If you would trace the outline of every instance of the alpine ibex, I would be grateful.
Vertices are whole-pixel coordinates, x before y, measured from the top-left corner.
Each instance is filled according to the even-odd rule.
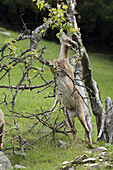
[[[69,62],[68,56],[69,50],[70,48],[74,49],[72,48],[78,47],[77,43],[68,37],[67,37],[65,33],[62,33],[60,40],[61,45],[60,54],[58,59],[54,60],[53,65],[60,69],[64,70],[66,72],[60,71],[58,71],[52,68],[51,69],[52,72],[55,78],[56,75],[57,81],[59,94],[62,105],[66,108],[66,112],[68,116],[66,116],[70,119],[68,119],[68,123],[69,123],[71,128],[73,128],[74,126],[74,118],[78,116],[79,119],[85,129],[86,132],[89,140],[89,144],[92,145],[92,142],[90,134],[89,129],[85,120],[84,114],[83,103],[82,98],[81,100],[80,92],[78,86],[73,83],[74,81],[74,71],[70,63]],[[77,131],[75,128],[74,129],[74,133],[76,136]],[[66,74],[67,72],[67,76]]]

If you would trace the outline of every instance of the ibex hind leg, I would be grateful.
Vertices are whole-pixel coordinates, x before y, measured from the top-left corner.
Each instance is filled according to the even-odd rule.
[[[89,143],[91,146],[92,144],[92,140],[90,134],[90,132],[86,122],[84,116],[79,116],[78,114],[78,117],[81,123],[85,129],[86,132],[88,137]]]
[[[77,139],[77,130],[74,124],[74,121],[73,124],[73,141],[76,141]]]
[[[77,130],[74,124],[74,123],[73,119],[69,113],[70,111],[66,109],[66,117],[65,121],[66,119],[66,124],[69,131],[71,130],[71,131],[73,135],[73,140],[76,141],[77,137]]]

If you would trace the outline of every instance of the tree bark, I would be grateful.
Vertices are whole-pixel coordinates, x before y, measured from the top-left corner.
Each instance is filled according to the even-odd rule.
[[[105,126],[104,133],[106,142],[112,143],[113,145],[113,105],[111,101],[110,97],[107,97],[105,103],[106,109],[106,113]]]
[[[81,62],[79,62],[77,63],[76,72],[76,78],[79,84],[78,86],[81,92],[81,96],[82,95],[84,99],[83,103],[84,109],[84,113],[87,124],[88,124],[88,129],[89,127],[91,137],[93,138],[93,128],[92,123],[91,112],[90,105],[90,101],[88,97],[88,95],[86,89],[82,80],[83,80],[83,68]]]
[[[105,114],[104,107],[101,100],[100,95],[99,89],[97,84],[95,80],[93,78],[92,74],[92,70],[90,66],[90,61],[88,55],[85,50],[82,60],[83,69],[83,73],[86,87],[88,87],[87,89],[89,96],[92,108],[93,113],[96,117],[96,121],[98,134],[97,140],[102,139],[103,139],[104,124],[105,118]]]
[[[92,70],[91,70],[89,57],[84,46],[82,42],[81,35],[79,31],[80,30],[76,31],[76,35],[74,35],[74,40],[78,43],[80,51],[79,50],[79,54],[82,58],[81,62],[83,69],[83,76],[85,83],[86,88],[89,95],[90,100],[92,108],[93,113],[96,117],[97,128],[98,134],[97,140],[102,139],[103,139],[103,135],[104,127],[105,116],[104,113],[105,113],[103,105],[101,101],[98,85],[97,84],[93,78],[92,74]],[[78,29],[76,18],[74,14],[76,13],[75,8],[76,10],[76,0],[67,0],[69,11],[69,17],[73,24],[73,27]]]
[[[88,127],[90,131],[91,138],[93,138],[93,130],[92,121],[91,114],[90,103],[86,89],[82,80],[83,80],[83,69],[81,61],[79,61],[76,65],[76,59],[79,59],[80,55],[81,54],[77,51],[75,55],[75,60],[74,57],[72,61],[71,59],[71,64],[72,64],[75,70],[75,66],[76,67],[75,76],[78,83],[78,87],[80,90],[82,97],[84,98],[83,103],[84,111],[85,119],[87,123]],[[69,12],[68,16],[71,21],[73,25],[73,29],[74,28],[78,29],[78,25],[77,24],[75,15],[72,15],[76,12],[74,12],[76,4],[76,1],[75,0],[71,1],[73,0],[67,2],[69,5],[69,9],[68,14]]]
[[[37,47],[39,42],[42,38],[42,37],[49,28],[51,28],[53,22],[51,21],[46,23],[45,23],[42,25],[38,27],[34,30],[32,35],[30,39],[31,40],[30,43],[30,47],[31,51],[36,50]],[[44,31],[41,33],[41,32],[43,29]]]

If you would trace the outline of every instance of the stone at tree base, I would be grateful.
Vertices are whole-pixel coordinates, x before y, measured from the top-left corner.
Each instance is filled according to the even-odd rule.
[[[1,150],[0,152],[0,170],[8,170],[13,169],[13,168],[10,161],[9,160]]]

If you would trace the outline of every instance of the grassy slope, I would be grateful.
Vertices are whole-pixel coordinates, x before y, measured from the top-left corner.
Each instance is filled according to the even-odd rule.
[[[69,148],[60,150],[56,147],[47,142],[47,141],[51,140],[49,139],[40,142],[36,145],[31,148],[29,147],[26,153],[28,155],[26,156],[20,156],[10,155],[9,157],[13,165],[18,164],[24,165],[29,169],[46,169],[53,169],[57,168],[58,164],[66,160],[71,160],[75,157],[80,154],[84,154],[86,149],[86,148],[85,144],[77,143],[79,144],[73,145]],[[104,102],[106,97],[110,96],[113,101],[113,75],[112,77],[113,69],[113,59],[112,55],[99,54],[95,53],[89,53],[94,78],[97,82],[99,86],[102,100],[104,104]],[[43,96],[45,96],[45,92],[42,94],[38,96],[34,99],[31,97],[35,94],[35,90],[31,92],[26,92],[23,94],[21,96],[16,107],[17,110],[21,110],[25,111],[26,110],[30,112],[34,112],[36,113],[40,112],[40,107],[38,106],[42,106],[44,110],[48,110],[51,106],[51,99],[45,100],[44,101]],[[43,40],[43,41],[40,42],[39,47],[40,48],[43,46],[47,45],[48,49],[46,52],[46,56],[45,57],[50,60],[54,60],[53,59],[58,57],[60,49],[60,47],[58,44],[51,42],[47,42]],[[78,130],[78,136],[82,138],[83,138],[83,131],[84,131],[77,119],[76,120],[76,126]],[[23,50],[29,47],[29,43],[27,40],[26,42],[22,42],[22,44],[18,43],[17,47],[22,49]],[[44,73],[47,80],[52,79],[52,75],[49,70],[50,69],[46,68],[46,72]],[[56,137],[58,139],[62,139],[66,141],[70,142],[65,136],[61,134],[57,134]],[[11,83],[15,82],[18,76],[18,70],[16,73],[16,71],[12,73],[13,78]],[[0,46],[2,45],[7,38],[6,36],[0,35]],[[95,119],[93,115],[94,135],[94,141],[96,138],[96,132]],[[19,120],[20,124],[19,124],[22,128],[26,126],[27,122],[29,125],[29,120],[26,120],[24,123]],[[14,38],[19,34],[16,33],[11,32],[11,37]],[[7,122],[12,120],[6,117],[6,129],[9,128]],[[0,89],[0,98],[2,98],[2,93],[7,91],[6,90]],[[7,79],[4,79],[4,81],[1,81],[1,84],[7,84]],[[38,79],[33,82],[37,84],[39,83],[40,85],[40,81]],[[1,107],[4,111],[5,112],[6,110],[4,106],[2,105]],[[47,94],[49,90],[47,90],[46,92]],[[111,147],[109,147],[109,150],[111,150]]]
[[[102,100],[104,102],[107,96],[110,96],[113,101],[113,55],[100,54],[96,53],[97,54],[90,54],[90,58],[93,71],[94,78],[97,82],[99,86]]]

